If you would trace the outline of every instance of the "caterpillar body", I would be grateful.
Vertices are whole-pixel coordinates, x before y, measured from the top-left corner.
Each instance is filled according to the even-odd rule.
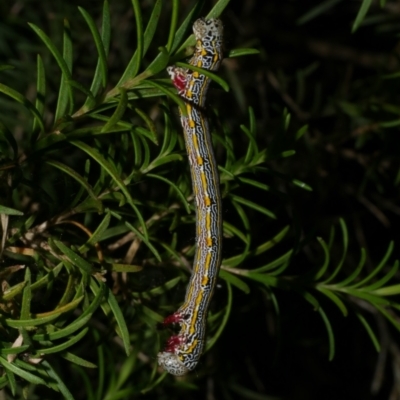
[[[206,319],[211,298],[213,294],[221,262],[222,220],[221,199],[218,170],[214,155],[208,121],[204,109],[210,79],[200,72],[177,67],[169,67],[168,72],[179,94],[185,102],[187,115],[181,114],[181,121],[184,133],[186,148],[190,165],[192,183],[196,207],[196,250],[191,278],[188,285],[184,302],[178,311],[164,319],[164,324],[178,323],[180,327],[179,333],[169,338],[163,352],[158,353],[158,362],[165,370],[174,375],[183,375],[195,368],[202,354],[205,342]],[[193,26],[196,42],[195,52],[188,64],[211,71],[217,71],[222,60],[223,25],[219,19],[198,19]]]

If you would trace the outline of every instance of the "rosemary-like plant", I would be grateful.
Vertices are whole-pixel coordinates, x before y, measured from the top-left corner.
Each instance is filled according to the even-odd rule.
[[[318,313],[326,329],[326,357],[332,360],[335,354],[335,324],[331,315],[335,306],[343,316],[358,320],[378,353],[381,342],[367,313],[376,313],[400,331],[398,318],[400,286],[396,281],[399,262],[393,260],[394,245],[392,241],[376,265],[369,265],[366,250],[362,248],[356,268],[351,269],[353,252],[345,217],[333,222],[328,239],[307,233],[296,216],[288,220],[282,206],[291,200],[281,187],[312,193],[312,188],[300,175],[280,171],[279,165],[290,163],[300,142],[310,135],[309,116],[297,108],[272,74],[268,78],[287,104],[278,108],[275,127],[268,133],[258,131],[255,107],[248,107],[231,59],[241,56],[257,57],[258,50],[245,47],[231,49],[231,40],[226,41],[226,66],[218,76],[211,74],[214,83],[210,103],[216,105],[235,101],[248,112],[239,129],[232,127],[223,107],[209,107],[224,204],[224,252],[219,285],[208,320],[208,339],[205,355],[196,372],[178,380],[161,371],[155,359],[168,334],[159,326],[165,316],[172,313],[182,301],[193,258],[195,217],[190,177],[176,108],[184,105],[166,75],[166,67],[190,56],[194,42],[190,24],[200,16],[221,17],[230,0],[217,0],[211,9],[201,10],[202,0],[184,12],[178,1],[155,0],[150,7],[133,0],[129,23],[135,27],[135,40],[129,40],[131,53],[123,71],[117,73],[112,60],[118,55],[112,33],[113,19],[108,0],[104,0],[99,29],[96,20],[84,7],[78,7],[79,18],[65,19],[60,44],[35,22],[28,25],[38,38],[36,69],[26,78],[12,61],[0,65],[0,169],[1,261],[0,394],[5,398],[43,399],[61,395],[66,399],[132,399],[144,394],[149,398],[189,398],[200,383],[224,369],[231,371],[220,335],[228,335],[231,350],[249,339],[238,334],[247,320],[265,316],[278,321],[286,294],[297,296]],[[224,398],[268,398],[236,382],[233,375],[219,391]],[[338,1],[324,1],[298,18],[299,27],[331,10]],[[342,100],[338,105],[345,114],[361,119],[367,114],[361,105]],[[355,16],[352,31],[361,28],[372,1],[364,0]],[[312,70],[297,71],[298,87]],[[89,66],[86,56],[88,46],[97,60]],[[393,127],[393,121],[383,121],[381,127]],[[13,54],[7,53],[0,39],[0,47],[10,60]],[[245,365],[254,365],[243,355]],[[252,311],[246,314],[247,303]]]

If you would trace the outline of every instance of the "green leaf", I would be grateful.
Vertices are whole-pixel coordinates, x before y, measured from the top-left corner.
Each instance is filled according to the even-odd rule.
[[[254,113],[253,107],[249,107],[249,131],[252,136],[253,137],[255,138],[257,134],[257,124],[256,117]],[[257,152],[258,154],[258,149]]]
[[[0,205],[0,214],[13,215],[19,216],[23,216],[24,214],[24,213],[18,210],[13,209],[8,207],[6,207],[2,205]]]
[[[110,43],[111,33],[111,24],[110,17],[109,4],[107,0],[105,0],[103,4],[102,22],[101,33],[101,38],[106,57],[108,55]],[[102,84],[104,73],[104,68],[102,64],[104,60],[103,61],[100,57],[97,62],[96,68],[90,89],[90,93],[94,96],[98,96]],[[89,95],[82,107],[83,110],[89,109],[92,105],[92,99]],[[103,89],[105,88],[103,84]]]
[[[400,77],[400,72],[394,72],[396,73],[387,74],[382,76],[382,79],[396,79]]]
[[[360,8],[352,27],[352,33],[354,33],[359,27],[363,21],[372,3],[372,0],[363,0]]]
[[[296,154],[296,151],[294,150],[288,150],[280,153],[280,157],[285,158],[290,157]],[[301,187],[306,189],[307,190],[312,191],[312,188],[310,186],[306,185],[304,187],[304,183],[302,183]],[[295,182],[293,181],[292,181],[293,183]],[[299,182],[298,180],[297,182]]]
[[[15,100],[21,104],[30,111],[33,116],[37,121],[40,127],[40,131],[43,132],[45,131],[44,124],[43,120],[40,113],[39,112],[33,105],[30,101],[21,94],[15,90],[5,85],[0,83],[0,92],[11,98]]]
[[[354,104],[346,101],[339,101],[337,104],[340,106],[343,111],[344,112],[349,116],[353,118],[358,118],[362,116],[362,112],[359,105]]]
[[[366,330],[377,352],[380,352],[380,346],[379,341],[376,336],[369,324],[362,314],[358,312],[356,312],[356,315]]]
[[[322,318],[324,323],[327,330],[329,343],[329,361],[332,361],[334,357],[335,353],[335,341],[333,331],[330,322],[323,309],[320,307],[318,311]]]
[[[285,107],[284,112],[284,116],[283,114],[284,119],[283,123],[283,130],[286,131],[290,128],[289,127],[291,119],[291,114],[287,112],[287,110]]]
[[[30,315],[31,302],[32,298],[31,283],[31,274],[29,266],[25,271],[25,276],[24,280],[26,284],[23,290],[21,309],[20,319],[23,320],[29,319],[31,314]]]
[[[123,88],[120,88],[120,98],[118,104],[118,105],[115,110],[115,111],[106,124],[101,128],[101,132],[106,132],[111,130],[123,117],[125,113],[125,111],[128,105],[128,98],[126,92]]]
[[[143,174],[149,175],[148,172],[162,165],[176,161],[182,161],[183,159],[182,155],[178,154],[169,154],[169,155],[158,157],[151,162],[146,168],[140,169]]]
[[[61,142],[66,140],[67,136],[62,133],[52,133],[54,134],[49,134],[40,138],[39,139],[33,146],[33,151],[35,152],[42,151]]]
[[[230,181],[235,179],[235,174],[233,173],[229,170],[225,168],[220,165],[218,165],[218,169],[220,173],[220,182],[223,183]]]
[[[279,243],[285,238],[290,229],[290,225],[287,225],[271,239],[260,245],[252,252],[256,256],[261,254],[276,246]]]
[[[148,128],[149,132],[151,132],[152,135],[150,139],[151,139],[154,144],[158,145],[158,142],[157,133],[154,121],[149,117],[149,115],[140,109],[136,107],[134,109],[135,111],[142,119],[146,124]]]
[[[149,321],[145,321],[150,324],[149,325],[154,325],[154,322],[158,323],[162,323],[164,321],[164,317],[163,317],[159,314],[148,307],[143,305],[142,304],[141,310],[144,316],[148,317],[148,319],[151,320],[151,323],[147,322]]]
[[[375,304],[375,308],[384,316],[385,316],[388,321],[392,323],[393,326],[399,331],[400,331],[400,322],[399,322],[397,317],[395,317],[389,312],[384,308],[377,304]]]
[[[228,296],[227,303],[222,320],[219,324],[217,332],[214,335],[211,339],[207,341],[205,352],[211,349],[214,345],[222,333],[229,319],[230,314],[231,312],[233,295],[232,294],[232,290],[231,286],[229,282],[227,282]]]
[[[340,271],[345,260],[347,254],[348,242],[348,233],[346,225],[343,219],[341,217],[339,221],[341,227],[343,239],[343,252],[342,257],[337,266],[335,270],[328,279],[323,282],[326,284],[332,281],[337,275]]]
[[[145,176],[152,178],[157,179],[166,183],[176,192],[182,203],[187,213],[190,214],[190,205],[186,199],[185,195],[181,191],[178,186],[168,179],[160,175],[152,174],[148,174]]]
[[[138,351],[135,351],[131,353],[131,354],[124,362],[122,365],[118,375],[118,380],[116,386],[118,389],[122,387],[125,383],[126,382],[130,380],[130,378],[135,370],[135,366],[137,365],[138,357]],[[113,400],[112,393],[110,397],[109,398],[106,394],[105,400]],[[121,396],[122,399],[126,396]],[[121,393],[121,390],[119,390],[119,393]]]
[[[101,155],[97,149],[93,148],[85,143],[80,141],[73,140],[71,143],[85,152],[95,160],[110,176],[114,181],[124,195],[128,203],[132,208],[136,214],[138,218],[140,224],[144,235],[147,240],[148,235],[146,225],[143,218],[141,214],[134,203],[132,198],[126,186],[117,173],[111,164]]]
[[[10,386],[13,397],[17,394],[16,393],[17,387],[14,373],[7,369],[5,369],[6,375],[8,379],[9,386]]]
[[[360,298],[367,301],[373,305],[375,308],[379,305],[388,306],[390,305],[390,301],[380,297],[377,293],[378,292],[379,294],[379,289],[376,291],[372,293],[362,292],[364,291],[356,289],[348,288],[343,288],[342,291],[352,296]]]
[[[36,99],[35,106],[41,116],[43,116],[45,105],[46,86],[45,73],[44,65],[41,57],[38,53],[37,58],[37,74],[36,95]],[[34,118],[32,131],[40,131],[40,126],[37,120]],[[32,140],[36,140],[35,136]]]
[[[68,84],[70,88],[74,87],[90,98],[93,104],[95,102],[94,95],[84,86],[79,82],[75,80],[71,79],[66,81]],[[71,114],[73,110],[73,100],[72,93],[71,91],[70,103],[72,104],[69,108],[69,109],[68,113]],[[73,117],[76,117],[78,113],[74,113]],[[65,120],[65,118],[62,119]]]
[[[145,71],[136,78],[134,79],[138,80],[141,76],[141,80],[157,74],[164,71],[168,64],[170,60],[169,54],[165,48],[159,47],[159,53],[156,57],[148,66]],[[153,91],[153,95],[159,96],[158,92]],[[145,85],[149,85],[151,81],[147,80]],[[158,80],[165,82],[168,80]],[[123,85],[126,86],[129,81]],[[150,92],[151,94],[151,89],[155,89],[150,87]]]
[[[237,202],[232,202],[232,206],[233,205],[241,220],[245,229],[247,232],[250,231],[250,224],[248,216],[241,205]],[[250,235],[247,234],[245,243],[250,243]]]
[[[249,235],[243,232],[239,229],[226,221],[223,221],[223,230],[224,236],[228,236],[229,237],[234,236],[238,237],[241,241],[247,245],[249,245],[250,244]]]
[[[341,300],[335,293],[328,289],[323,287],[323,286],[318,285],[317,284],[316,289],[322,293],[332,301],[340,310],[344,316],[347,316],[348,314],[347,308]]]
[[[123,223],[143,241],[151,251],[157,259],[157,260],[161,262],[161,258],[157,250],[147,238],[143,236],[143,234],[131,224],[128,222],[124,220]],[[112,216],[113,216],[119,220],[123,220],[122,216],[118,213],[111,211],[110,211]]]
[[[247,151],[244,160],[244,164],[249,164],[250,160],[253,158],[254,154],[258,154],[258,147],[254,135],[246,126],[242,125],[241,124],[240,128],[246,135],[249,139],[249,143]]]
[[[113,294],[112,294],[110,290],[107,293],[107,301],[110,308],[113,314],[119,328],[117,332],[120,336],[123,342],[126,354],[129,356],[130,352],[130,345],[129,332],[124,318],[121,310]],[[98,289],[99,288],[92,277],[90,287],[95,294]]]
[[[67,174],[77,181],[86,191],[91,198],[93,199],[97,209],[101,213],[103,210],[103,206],[102,202],[98,199],[91,186],[84,177],[79,174],[73,169],[64,164],[54,160],[46,160],[46,163],[58,169]]]
[[[94,364],[77,356],[76,355],[69,352],[65,352],[61,354],[61,357],[77,365],[84,366],[82,367],[89,368],[96,368],[98,367]]]
[[[0,64],[0,72],[3,71],[9,70],[13,70],[16,68],[12,65],[4,64]]]
[[[20,320],[8,319],[5,320],[6,325],[10,327],[17,328],[25,327],[27,328],[36,326],[46,324],[51,321],[58,318],[61,314],[61,312],[57,312],[53,314],[48,316],[35,318],[33,319]]]
[[[143,46],[144,44],[143,52],[143,56],[145,55],[150,45],[155,33],[158,23],[159,18],[161,14],[162,0],[157,0],[153,8],[148,24],[144,33],[144,38]],[[119,87],[125,84],[129,80],[133,79],[137,75],[137,71],[139,71],[141,59],[140,58],[139,49],[137,49],[133,55],[117,85],[115,86]]]
[[[146,28],[144,33],[143,52],[143,57],[147,52],[149,48],[152,41],[157,28],[159,19],[161,15],[162,5],[163,4],[162,0],[156,0],[155,4],[153,5],[152,6],[152,12],[150,17]]]
[[[324,13],[325,13],[332,8],[337,4],[343,0],[326,0],[321,2],[316,6],[311,9],[301,16],[297,21],[297,25],[302,25],[308,22]]]
[[[274,310],[277,316],[281,315],[280,314],[280,311],[278,302],[276,297],[273,291],[269,287],[265,287],[265,289],[264,289],[269,301],[272,303]]]
[[[242,177],[238,177],[238,180],[244,183],[258,188],[265,191],[269,191],[270,190],[270,186],[267,185],[258,181],[251,179]]]
[[[108,72],[106,50],[102,38],[99,33],[96,25],[94,21],[87,11],[83,8],[78,6],[80,12],[84,18],[90,30],[93,37],[98,54],[99,55],[98,62],[100,73],[102,86],[105,88],[107,84]],[[109,29],[109,21],[108,23],[108,31]]]
[[[51,366],[48,361],[44,360],[41,364],[47,372],[49,376],[50,377],[57,383],[57,387],[66,400],[74,400],[74,398],[70,392],[65,384]]]
[[[243,271],[243,275],[247,277],[248,278],[261,283],[267,286],[284,288],[288,288],[286,284],[280,279],[276,277],[270,275],[257,273],[253,273],[252,271]]]
[[[173,288],[181,281],[181,277],[177,276],[179,277],[174,278],[160,286],[144,292],[132,292],[132,295],[138,298],[142,298],[148,300],[165,293],[169,290]]]
[[[133,128],[133,129],[135,133],[139,133],[142,136],[150,140],[157,145],[158,145],[158,140],[153,131],[147,129],[139,126],[137,126]]]
[[[351,287],[356,288],[361,287],[363,286],[381,271],[382,268],[385,267],[394,249],[394,243],[395,242],[391,241],[386,252],[378,266],[375,267],[368,276],[356,284]]]
[[[92,302],[77,319],[70,324],[66,327],[53,332],[42,334],[35,334],[32,338],[37,341],[49,340],[51,341],[63,338],[63,337],[68,336],[75,332],[87,324],[93,314],[104,300],[104,297],[107,291],[107,287],[102,282],[100,286],[96,289],[95,297]]]
[[[137,42],[137,46],[136,51],[134,56],[136,55],[136,60],[132,63],[132,67],[129,71],[129,78],[132,78],[136,76],[140,68],[140,65],[143,58],[144,44],[143,22],[139,0],[131,0],[133,5],[135,20],[136,28]]]
[[[185,267],[185,264],[180,253],[174,248],[167,244],[162,242],[160,242],[160,244],[169,254],[175,261],[179,266],[184,267]]]
[[[301,188],[302,189],[309,191],[313,191],[312,187],[311,187],[304,182],[297,179],[293,179],[292,182],[295,185]]]
[[[298,140],[307,132],[308,132],[309,127],[307,123],[306,125],[305,125],[298,130],[296,134],[295,139]]]
[[[260,52],[258,49],[250,48],[237,48],[239,49],[234,49],[230,50],[227,57],[230,58],[245,56],[251,55],[260,54]]]
[[[317,300],[311,293],[307,292],[301,292],[302,296],[309,302],[320,315],[324,323],[327,330],[328,335],[329,347],[329,358],[330,362],[334,357],[335,349],[335,342],[332,327],[329,320],[324,311]]]
[[[143,267],[138,265],[124,264],[122,264],[112,263],[111,266],[113,272],[119,272],[130,273],[139,272],[143,270]]]
[[[400,293],[400,284],[396,284],[396,285],[389,286],[381,288],[374,290],[371,294],[378,296],[390,296],[399,295]]]
[[[12,347],[0,348],[0,355],[2,356],[6,356],[12,354],[19,354],[24,352],[31,346],[29,345],[21,345],[23,346],[16,347]]]
[[[95,231],[88,240],[86,244],[94,245],[98,243],[101,239],[102,238],[104,233],[108,228],[111,218],[111,213],[107,212],[104,218],[97,227]]]
[[[323,277],[323,276],[326,272],[328,268],[330,260],[330,256],[329,249],[323,238],[317,237],[317,239],[319,243],[322,247],[324,252],[324,261],[322,265],[318,270],[315,275],[314,280],[318,280]]]
[[[396,119],[394,120],[383,122],[382,122],[378,125],[383,128],[391,128],[396,127],[400,125],[400,119]]]
[[[250,293],[250,289],[248,285],[243,281],[233,274],[223,269],[222,268],[219,272],[219,277],[225,280],[225,281],[241,290],[245,293],[248,294]]]
[[[257,273],[270,271],[284,264],[287,266],[288,262],[290,259],[293,253],[293,249],[292,249],[287,252],[286,253],[267,264],[261,267],[254,269],[252,269],[252,272],[259,272]]]
[[[182,98],[171,90],[166,88],[154,81],[147,81],[150,85],[155,87],[165,94],[178,105],[183,115],[187,115],[186,106],[185,102],[182,99]]]
[[[231,198],[233,202],[237,202],[266,215],[267,216],[273,219],[276,219],[276,215],[271,211],[249,200],[233,194],[230,194],[230,198]]]
[[[55,240],[54,241],[54,242],[59,249],[60,249],[62,253],[66,255],[70,261],[80,269],[83,273],[87,274],[91,274],[92,272],[92,267],[90,263],[89,263],[84,259],[69,248],[63,243],[61,241]]]
[[[274,271],[269,272],[269,275],[278,276],[284,272],[289,266],[290,265],[290,261],[289,260],[281,264],[279,268],[272,270]]]
[[[92,313],[83,316],[83,314],[72,323],[66,327],[62,329],[56,331],[43,334],[37,334],[33,336],[33,340],[39,341],[48,340],[53,341],[70,335],[78,330],[87,324],[91,317]],[[102,297],[99,299],[102,300]]]
[[[0,356],[0,364],[6,369],[19,376],[25,380],[29,382],[37,385],[39,384],[46,385],[46,382],[41,378],[21,368],[16,366],[14,363],[10,363],[4,358]]]
[[[65,18],[64,22],[63,45],[63,56],[61,56],[56,48],[47,36],[41,31],[42,37],[37,33],[45,43],[55,58],[61,69],[62,73],[55,116],[55,120],[56,122],[62,119],[67,114],[71,114],[73,107],[73,98],[72,89],[69,83],[72,78],[73,53],[72,52],[72,38],[69,23]],[[47,43],[44,39],[48,40]]]
[[[61,344],[48,348],[42,348],[37,350],[37,353],[40,355],[56,353],[63,351],[69,347],[70,347],[81,340],[86,334],[88,332],[89,328],[86,327],[80,332],[65,342]]]
[[[396,261],[394,265],[389,271],[389,272],[376,282],[368,286],[362,288],[362,290],[370,292],[382,287],[393,278],[396,274],[399,268],[398,261]]]
[[[164,129],[163,141],[158,158],[159,157],[170,154],[174,149],[177,142],[178,135],[172,134],[172,133],[171,110],[166,102],[161,103],[161,109],[163,110],[164,120],[164,124],[165,128]]]
[[[142,394],[145,394],[151,391],[156,387],[160,385],[163,380],[169,375],[165,370],[164,372],[160,374],[160,376],[151,383],[146,386],[147,387],[143,389],[139,392]]]
[[[231,0],[219,0],[210,11],[205,18],[207,20],[212,18],[216,18],[220,17],[225,8],[226,8]]]
[[[360,274],[364,265],[365,265],[366,257],[366,252],[364,248],[361,248],[361,255],[359,263],[355,270],[346,278],[342,281],[336,284],[336,286],[341,287],[345,287],[347,286],[357,278]]]
[[[40,38],[50,51],[57,62],[61,70],[65,75],[66,77],[71,78],[70,70],[69,69],[61,54],[60,53],[48,36],[39,28],[36,25],[29,23],[28,24],[32,29]],[[65,37],[64,35],[64,39],[66,39]]]
[[[300,290],[299,293],[302,297],[312,305],[314,309],[314,311],[317,311],[320,307],[318,300],[310,293],[307,291]]]
[[[175,52],[179,54],[183,51],[185,51],[188,46],[193,46],[195,42],[194,34],[191,34],[181,46],[176,50],[185,35],[190,25],[193,21],[194,17],[198,12],[202,5],[202,2],[197,2],[193,8],[191,9],[181,25],[178,29],[175,34],[173,45],[171,49],[171,53]]]
[[[168,39],[166,47],[169,53],[172,50],[173,46],[176,29],[178,18],[179,5],[178,0],[173,0],[172,3],[171,20],[169,32]]]

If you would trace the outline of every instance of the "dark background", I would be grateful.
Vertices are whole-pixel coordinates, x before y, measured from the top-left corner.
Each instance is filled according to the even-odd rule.
[[[239,124],[247,123],[247,107],[253,106],[257,120],[259,147],[296,149],[296,155],[287,159],[270,160],[268,165],[275,170],[305,182],[313,188],[312,192],[304,191],[274,177],[268,182],[285,195],[283,202],[272,205],[279,210],[281,226],[285,222],[293,224],[302,243],[301,250],[295,258],[291,272],[298,274],[306,270],[316,257],[315,236],[328,237],[331,226],[341,217],[346,220],[350,234],[350,250],[346,266],[349,272],[357,265],[360,247],[367,248],[369,269],[378,263],[391,239],[399,243],[399,128],[384,125],[399,118],[399,80],[386,78],[399,70],[400,1],[388,1],[383,9],[374,0],[363,25],[354,33],[350,32],[362,1],[339,1],[311,20],[301,23],[304,15],[319,4],[328,2],[305,0],[233,0],[222,15],[226,31],[226,51],[239,47],[256,47],[261,54],[226,60],[220,74],[232,85],[229,95],[213,87],[213,101],[224,123],[237,133],[237,146],[242,142]],[[235,292],[233,316],[214,351],[204,357],[203,363],[210,362],[216,370],[212,377],[199,379],[197,390],[180,389],[173,394],[164,393],[161,387],[143,398],[220,399],[270,399],[274,398],[293,399],[399,399],[400,391],[395,378],[400,364],[397,334],[373,310],[367,313],[382,342],[382,356],[376,353],[364,329],[351,315],[345,318],[328,302],[324,305],[330,317],[336,337],[336,357],[329,362],[325,329],[319,317],[298,294],[276,291],[281,311],[279,318],[275,316],[265,293],[256,291],[250,296]],[[0,63],[10,63],[18,67],[8,85],[29,95],[29,85],[33,83],[35,56],[43,47],[26,23],[34,22],[60,45],[63,17],[68,18],[73,28],[76,80],[89,83],[93,68],[93,46],[90,35],[75,7],[82,6],[94,17],[99,17],[103,4],[99,1],[7,1],[0,2]],[[133,11],[128,1],[110,1],[113,35],[109,63],[112,80],[117,81],[131,55],[134,40]],[[284,107],[291,113],[290,135],[277,142],[271,140],[281,126]],[[262,243],[271,227],[261,220],[252,227]],[[307,134],[296,143],[292,140],[294,132],[306,123],[309,127]],[[151,1],[141,1],[145,20],[151,8]],[[169,16],[166,3],[160,26],[168,26]],[[12,112],[8,117],[18,135],[18,122]],[[154,41],[161,44],[166,41],[161,28]],[[181,17],[193,2],[182,1]],[[154,47],[147,56],[150,61],[157,51]],[[207,13],[212,2],[205,2],[204,9]]]

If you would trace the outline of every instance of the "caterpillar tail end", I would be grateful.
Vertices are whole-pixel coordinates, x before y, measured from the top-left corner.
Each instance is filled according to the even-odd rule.
[[[158,359],[158,363],[164,370],[173,375],[178,376],[182,376],[188,373],[190,371],[179,358],[178,355],[173,353],[164,351],[159,353],[157,357]]]

